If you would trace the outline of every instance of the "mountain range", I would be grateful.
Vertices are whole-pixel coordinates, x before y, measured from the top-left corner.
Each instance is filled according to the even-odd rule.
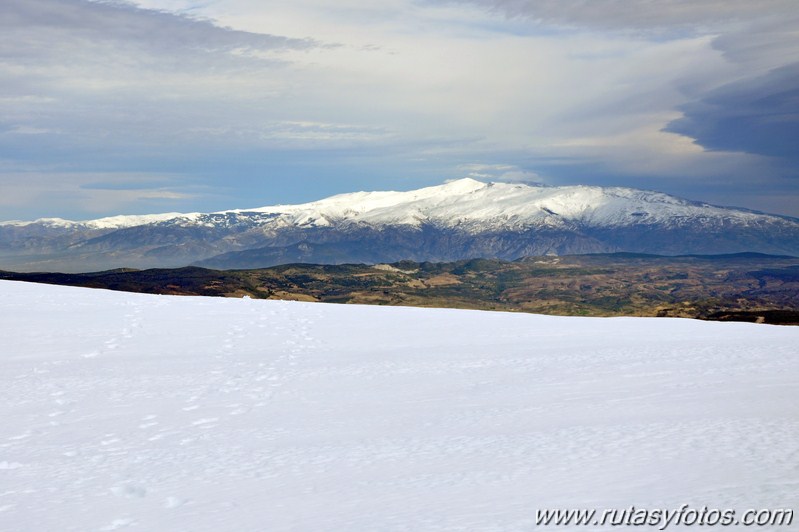
[[[402,260],[447,261],[481,257],[511,260],[526,256],[624,252],[670,255],[754,252],[799,256],[799,219],[736,208],[721,207],[656,192],[616,187],[572,186],[552,187],[505,183],[486,183],[467,178],[407,192],[360,192],[338,195],[310,203],[204,213],[170,213],[153,215],[119,216],[79,222],[50,218],[28,222],[12,221],[0,223],[0,268],[22,271],[89,271],[125,267],[141,268],[195,265],[223,269],[264,267],[287,263],[382,263]]]

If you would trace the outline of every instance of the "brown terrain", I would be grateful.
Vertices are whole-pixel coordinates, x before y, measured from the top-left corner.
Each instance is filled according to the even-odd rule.
[[[799,258],[750,254],[670,257],[626,254],[600,254],[551,257],[531,257],[510,262],[486,259],[477,259],[446,263],[419,263],[404,261],[392,264],[366,265],[325,265],[293,264],[253,270],[212,270],[194,267],[173,269],[121,270],[82,274],[0,272],[0,278],[56,284],[164,294],[217,296],[365,304],[460,308],[587,316],[655,316],[748,321],[783,324],[799,324]]]

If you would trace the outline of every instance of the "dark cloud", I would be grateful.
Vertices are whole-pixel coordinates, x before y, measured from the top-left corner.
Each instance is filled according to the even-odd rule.
[[[688,102],[676,108],[685,116],[668,124],[664,130],[690,137],[706,150],[744,153],[773,158],[762,165],[763,172],[775,178],[798,174],[799,162],[799,63],[799,13],[796,0],[658,0],[453,0],[459,3],[477,5],[504,16],[526,20],[531,24],[544,27],[553,25],[602,32],[609,31],[634,32],[650,39],[679,39],[686,35],[712,35],[712,45],[728,62],[729,70],[719,79],[690,77],[679,81],[677,85]]]
[[[799,150],[796,143],[799,138],[799,62],[770,71],[763,76],[725,85],[706,94],[698,101],[681,106],[684,117],[670,123],[666,130],[694,138],[698,144],[709,150],[736,151],[782,158],[793,164],[795,168],[799,166]]]

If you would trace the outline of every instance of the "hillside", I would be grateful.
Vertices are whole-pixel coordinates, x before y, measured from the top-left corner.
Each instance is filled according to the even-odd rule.
[[[242,297],[348,303],[517,311],[561,315],[614,316],[668,316],[790,324],[799,324],[799,258],[756,255],[666,257],[622,254],[554,257],[534,257],[512,262],[480,259],[447,263],[418,263],[406,261],[389,265],[320,265],[296,264],[256,270],[219,271],[200,268],[110,271],[89,274],[23,273],[0,273],[0,278],[148,293]]]

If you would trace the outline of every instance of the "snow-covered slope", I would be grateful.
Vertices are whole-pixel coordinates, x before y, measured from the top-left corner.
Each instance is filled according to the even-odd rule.
[[[47,224],[64,228],[73,225],[96,229],[117,229],[164,222],[186,225],[216,225],[221,218],[252,218],[253,225],[286,225],[304,227],[327,227],[334,223],[366,224],[372,226],[437,224],[445,227],[466,226],[477,232],[500,229],[522,228],[534,225],[562,225],[577,222],[595,226],[605,226],[673,222],[677,220],[694,219],[708,223],[724,220],[745,223],[756,223],[763,220],[784,221],[783,217],[765,215],[744,210],[719,207],[685,200],[662,193],[615,187],[575,186],[549,187],[502,183],[484,183],[467,177],[436,186],[404,192],[361,192],[342,194],[305,204],[229,210],[205,215],[198,213],[184,214],[176,213],[136,216],[119,216],[79,222],[57,219],[42,219],[35,222],[3,222],[7,225]],[[257,213],[268,214],[273,216],[252,216]]]
[[[190,219],[194,216],[198,216],[198,213],[191,214],[177,213],[167,213],[147,215],[121,215],[91,220],[81,221],[74,221],[57,218],[43,218],[32,221],[10,221],[0,222],[0,226],[4,226],[25,227],[33,225],[37,225],[50,228],[71,229],[119,229],[161,222],[176,219]]]
[[[644,318],[593,319],[447,310],[345,306],[287,302],[140,295],[0,281],[0,530],[290,531],[534,531],[536,511],[547,508],[626,508],[703,509],[796,508],[798,444],[799,328]],[[594,525],[584,530],[618,530]]]
[[[632,189],[579,186],[541,187],[464,179],[408,192],[362,192],[338,195],[311,203],[203,213],[114,217],[82,222],[48,219],[31,222],[6,222],[0,226],[0,260],[22,262],[24,269],[57,269],[58,263],[96,264],[99,269],[124,266],[179,266],[210,259],[202,264],[217,267],[255,267],[295,261],[322,262],[332,255],[346,262],[384,262],[403,259],[424,260],[451,260],[480,257],[514,259],[525,255],[623,251],[673,254],[755,252],[799,255],[799,220],[694,202],[659,193]],[[311,246],[299,250],[298,244]]]
[[[292,225],[328,225],[333,221],[345,221],[376,226],[405,224],[418,226],[428,222],[447,227],[466,227],[475,232],[524,228],[537,225],[565,226],[574,222],[597,226],[609,226],[648,223],[668,223],[691,218],[709,223],[719,220],[753,223],[763,220],[764,215],[738,209],[723,208],[685,200],[664,194],[627,188],[580,186],[546,187],[503,183],[486,183],[467,178],[437,186],[406,192],[363,192],[339,195],[303,205],[266,207],[252,210],[286,216]],[[765,216],[772,221],[784,220],[776,216]]]

